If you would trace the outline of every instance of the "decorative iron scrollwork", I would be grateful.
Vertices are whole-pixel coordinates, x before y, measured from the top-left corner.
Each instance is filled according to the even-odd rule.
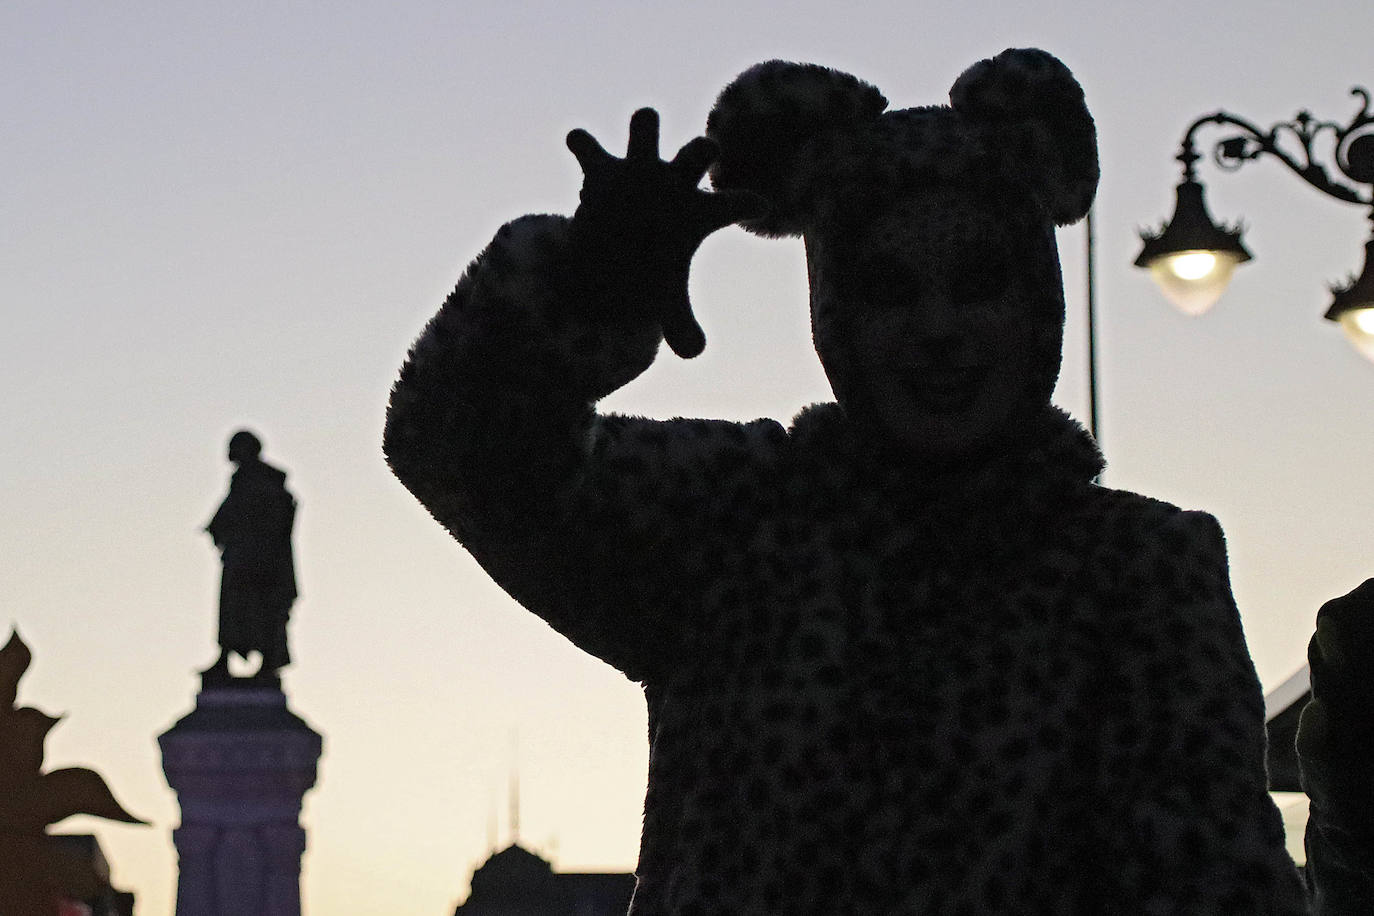
[[[1363,87],[1354,87],[1350,92],[1361,100],[1360,109],[1346,125],[1317,119],[1307,110],[1299,111],[1292,120],[1277,123],[1265,130],[1242,118],[1222,110],[1199,118],[1191,124],[1185,133],[1178,159],[1184,166],[1184,180],[1195,180],[1193,164],[1199,159],[1194,140],[1198,131],[1206,125],[1225,125],[1240,131],[1217,140],[1212,150],[1212,161],[1224,171],[1235,171],[1247,162],[1266,154],[1275,157],[1310,185],[1335,198],[1355,204],[1374,205],[1374,194],[1355,185],[1374,185],[1374,115],[1371,111],[1371,94]],[[1335,168],[1348,182],[1337,176],[1322,161],[1320,139],[1328,133],[1334,141],[1326,149]]]

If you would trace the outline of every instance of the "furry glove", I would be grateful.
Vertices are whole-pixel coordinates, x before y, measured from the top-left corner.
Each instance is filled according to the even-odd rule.
[[[615,314],[627,314],[633,309],[644,309],[661,323],[665,340],[678,356],[691,359],[704,349],[705,335],[692,313],[687,291],[691,257],[707,235],[732,223],[760,215],[767,207],[758,195],[742,191],[711,193],[697,187],[717,154],[716,142],[700,136],[683,146],[672,161],[666,162],[659,156],[659,116],[652,108],[643,108],[631,117],[626,158],[611,156],[588,132],[578,129],[568,134],[567,143],[584,172],[584,183],[571,226],[574,251],[573,282]]]

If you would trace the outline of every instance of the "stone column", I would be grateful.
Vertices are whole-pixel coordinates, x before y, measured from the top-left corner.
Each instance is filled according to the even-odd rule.
[[[164,772],[181,805],[181,825],[172,832],[179,859],[176,916],[300,916],[300,867],[306,832],[298,825],[303,795],[314,785],[322,737],[287,708],[285,695],[277,687],[236,685],[201,690],[194,710],[159,737]]]

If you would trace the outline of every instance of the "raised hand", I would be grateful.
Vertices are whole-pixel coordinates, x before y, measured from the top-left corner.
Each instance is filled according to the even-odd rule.
[[[642,108],[631,117],[626,157],[613,157],[585,130],[570,131],[566,142],[582,169],[585,179],[572,225],[581,284],[596,291],[613,309],[643,309],[661,322],[665,340],[677,356],[691,359],[703,350],[706,338],[692,311],[688,293],[688,277],[691,259],[706,235],[740,220],[760,216],[767,208],[763,200],[752,193],[737,191],[713,193],[700,189],[700,182],[718,153],[715,142],[700,136],[684,145],[669,163],[659,156],[659,116],[652,108]]]

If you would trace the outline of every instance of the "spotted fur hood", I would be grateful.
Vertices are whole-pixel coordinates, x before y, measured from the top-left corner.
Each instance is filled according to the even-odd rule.
[[[708,118],[706,134],[720,144],[720,156],[710,174],[717,189],[746,189],[762,195],[771,205],[767,215],[742,225],[767,236],[806,235],[847,207],[869,212],[887,199],[934,186],[953,185],[997,194],[1034,209],[1058,226],[1081,220],[1091,205],[1099,178],[1095,125],[1085,103],[1083,90],[1063,62],[1039,49],[1010,49],[967,68],[950,89],[950,104],[888,110],[888,99],[875,87],[855,76],[819,65],[772,60],[752,66],[725,87]]]
[[[803,236],[807,248],[813,337],[837,397],[858,415],[868,394],[862,365],[850,351],[854,302],[837,289],[852,269],[836,263],[836,252],[871,243],[879,216],[939,190],[957,190],[959,206],[976,207],[993,214],[1027,240],[1026,253],[1014,259],[1035,308],[1032,381],[1023,417],[1050,403],[1060,366],[1065,305],[1053,228],[1079,221],[1091,206],[1099,176],[1095,126],[1080,86],[1063,62],[1039,49],[1010,49],[967,68],[950,89],[950,104],[888,110],[888,100],[877,88],[852,75],[818,65],[772,60],[748,68],[722,91],[708,119],[706,132],[721,148],[710,177],[717,190],[749,190],[770,201],[769,212],[743,227],[763,236]]]

